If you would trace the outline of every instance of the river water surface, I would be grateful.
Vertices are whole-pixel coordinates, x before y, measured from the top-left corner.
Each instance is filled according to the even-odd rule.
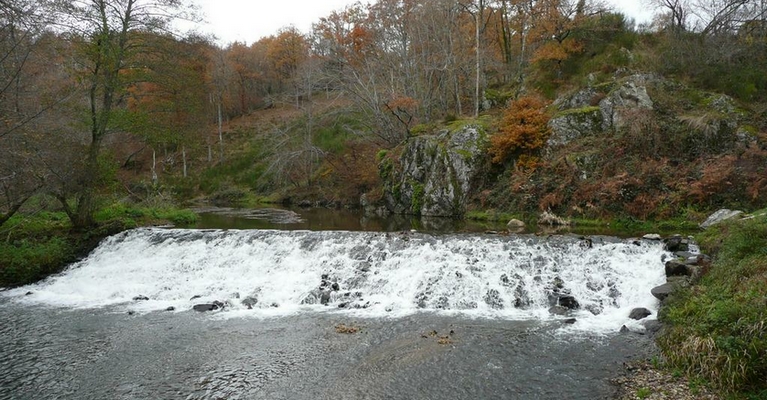
[[[89,257],[39,284],[0,292],[0,399],[591,399],[610,398],[614,389],[608,381],[620,372],[624,361],[649,354],[653,341],[642,335],[617,333],[624,324],[641,331],[641,325],[627,318],[632,307],[658,308],[648,290],[664,280],[661,243],[600,237],[508,235],[327,231],[138,229],[107,238]],[[550,314],[549,308],[567,296],[576,299],[579,306],[562,316]],[[223,303],[223,309],[207,312],[192,311],[193,305]],[[341,324],[360,329],[355,334],[338,333]]]

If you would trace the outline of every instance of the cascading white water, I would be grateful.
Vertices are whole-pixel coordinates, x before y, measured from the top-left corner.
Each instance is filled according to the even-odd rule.
[[[552,304],[574,298],[580,306],[569,314],[578,318],[576,326],[593,331],[614,330],[629,322],[628,315],[634,306],[657,310],[657,304],[649,289],[664,282],[661,243],[649,241],[633,242],[596,238],[586,241],[570,236],[549,236],[431,235],[412,233],[323,232],[254,230],[244,231],[136,229],[106,239],[88,258],[70,267],[66,271],[43,282],[4,293],[21,302],[75,308],[91,308],[116,305],[143,312],[175,307],[177,311],[187,311],[195,304],[218,301],[227,303],[222,315],[279,315],[300,312],[333,311],[368,317],[395,316],[426,310],[482,317],[519,319],[554,318],[548,311]],[[150,300],[133,300],[138,296],[146,296]]]

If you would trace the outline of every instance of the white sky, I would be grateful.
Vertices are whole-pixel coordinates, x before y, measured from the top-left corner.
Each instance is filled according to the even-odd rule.
[[[263,37],[276,33],[280,28],[293,25],[302,32],[306,33],[310,31],[312,23],[332,12],[355,2],[355,0],[195,0],[200,6],[206,22],[197,29],[202,33],[210,33],[216,36],[220,44],[224,44],[236,41],[244,42],[249,44]],[[644,0],[607,0],[607,3],[640,22],[646,22],[650,20],[653,13]],[[362,0],[363,5],[369,0]]]

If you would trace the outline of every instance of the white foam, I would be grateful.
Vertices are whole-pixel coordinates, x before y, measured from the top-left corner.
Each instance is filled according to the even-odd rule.
[[[362,232],[252,231],[217,231],[137,229],[108,238],[86,259],[44,282],[0,293],[22,303],[76,308],[123,307],[143,313],[173,307],[179,312],[189,310],[192,305],[216,300],[230,303],[222,314],[230,317],[247,315],[270,317],[306,312],[342,312],[358,317],[395,317],[423,311],[463,314],[471,317],[521,319],[552,319],[548,311],[552,284],[557,276],[582,307],[573,314],[578,320],[573,329],[596,331],[613,331],[630,322],[628,315],[633,307],[646,307],[655,313],[659,304],[649,292],[652,287],[664,282],[661,243],[594,243],[592,248],[574,238],[556,237],[550,239],[519,236],[391,234]],[[317,293],[324,273],[340,286],[328,306],[301,303],[313,292]],[[252,311],[241,303],[246,296],[257,296],[258,302]],[[489,294],[495,294],[504,306],[496,310],[486,300]],[[368,308],[352,310],[339,310],[338,305],[347,302]],[[513,306],[521,293],[518,287],[523,288],[527,304],[520,308]],[[150,297],[149,301],[133,301],[139,295]],[[599,311],[597,316],[586,310]]]

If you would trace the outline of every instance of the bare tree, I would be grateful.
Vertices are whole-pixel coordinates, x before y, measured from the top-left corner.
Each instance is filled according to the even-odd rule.
[[[105,137],[114,131],[116,115],[122,107],[127,88],[131,83],[126,72],[130,71],[136,54],[147,50],[138,32],[162,32],[170,29],[172,19],[190,16],[183,0],[71,0],[55,2],[52,11],[55,15],[61,29],[66,29],[77,47],[80,78],[85,84],[89,133],[86,142],[82,177],[74,199],[70,199],[63,190],[55,193],[74,226],[80,230],[94,224],[95,197],[100,169],[99,160]]]

